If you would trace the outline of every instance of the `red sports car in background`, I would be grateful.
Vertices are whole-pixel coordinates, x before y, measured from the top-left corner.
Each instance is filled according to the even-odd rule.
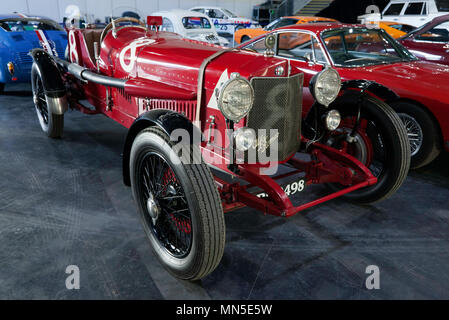
[[[358,81],[363,90],[389,103],[399,114],[407,129],[412,153],[412,167],[416,168],[426,165],[436,158],[443,146],[449,151],[449,72],[449,68],[443,65],[419,60],[405,48],[393,39],[383,30],[368,28],[364,26],[337,24],[317,24],[313,25],[297,25],[281,28],[239,46],[252,51],[263,52],[262,46],[267,36],[274,35],[276,40],[275,55],[289,60],[291,64],[304,72],[304,118],[312,105],[314,100],[311,88],[314,76],[328,65],[338,70],[344,84],[353,83],[355,79],[365,79],[370,81]],[[318,88],[325,93],[327,88]],[[313,118],[311,114],[308,119]]]
[[[420,59],[449,65],[449,15],[445,15],[436,18],[418,29],[399,39],[400,42]]]

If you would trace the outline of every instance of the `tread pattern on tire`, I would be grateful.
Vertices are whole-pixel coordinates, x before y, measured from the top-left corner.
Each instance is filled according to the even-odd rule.
[[[197,199],[201,211],[199,223],[204,231],[199,240],[198,245],[200,249],[203,248],[206,255],[205,257],[196,256],[196,261],[194,261],[194,268],[185,274],[176,274],[175,276],[192,281],[201,279],[213,271],[220,262],[224,252],[225,242],[225,226],[224,215],[220,197],[216,186],[215,181],[209,168],[204,162],[200,164],[181,164],[186,171],[194,190],[194,195]],[[157,135],[167,142],[168,145],[173,146],[173,144],[164,132],[159,127],[151,127],[144,130],[139,134],[150,132]]]
[[[384,180],[387,185],[378,187],[374,186],[361,189],[348,194],[342,197],[359,204],[371,204],[379,202],[392,196],[401,186],[407,177],[410,167],[410,147],[406,130],[401,120],[397,114],[388,104],[369,95],[365,95],[364,101],[373,107],[364,106],[361,108],[370,109],[372,114],[374,112],[379,114],[383,113],[379,120],[388,118],[392,124],[388,126],[390,133],[396,133],[397,138],[393,137],[391,148],[400,150],[400,162],[396,161],[393,163],[387,163],[386,166],[398,166],[398,171],[394,173],[394,181],[388,181]],[[337,101],[332,107],[348,113],[350,117],[355,110],[353,106],[354,102],[358,100],[358,93],[349,93]],[[331,189],[335,191],[341,189],[331,184]],[[372,110],[374,105],[380,110],[376,112]],[[366,191],[372,188],[371,194]],[[387,177],[387,179],[393,179]]]
[[[64,114],[60,115],[52,114],[50,110],[48,110],[48,122],[45,129],[43,124],[40,122],[44,120],[39,120],[42,130],[46,133],[48,137],[53,138],[60,138],[63,136],[64,126]],[[31,73],[31,77],[33,92],[36,84],[36,78],[40,78],[41,83],[44,83],[38,66],[33,62]],[[39,113],[36,106],[35,107],[36,112]],[[48,109],[48,103],[46,108]],[[38,117],[42,117],[39,115],[38,113]]]
[[[367,96],[367,98],[371,103],[376,104],[384,111],[391,120],[395,128],[399,134],[399,139],[401,147],[402,153],[402,161],[401,166],[400,164],[401,169],[399,173],[394,186],[390,189],[388,193],[370,203],[378,202],[384,200],[388,198],[395,193],[401,186],[405,180],[408,174],[410,167],[410,148],[407,133],[402,121],[397,114],[388,104],[370,96]]]
[[[51,120],[49,119],[48,129],[47,133],[49,137],[54,138],[60,138],[63,136],[64,122],[64,115],[60,115],[50,114],[50,112],[49,111],[49,116],[51,116]]]

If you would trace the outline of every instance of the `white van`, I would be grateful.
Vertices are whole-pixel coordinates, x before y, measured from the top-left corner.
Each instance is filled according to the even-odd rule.
[[[398,22],[411,25],[417,27],[419,27],[439,16],[449,14],[449,0],[391,0],[389,4],[385,8],[381,15],[379,14],[369,14],[358,17],[362,24],[371,21],[385,21]]]

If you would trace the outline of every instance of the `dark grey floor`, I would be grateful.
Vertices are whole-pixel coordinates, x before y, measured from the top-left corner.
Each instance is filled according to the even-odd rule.
[[[315,208],[288,220],[264,215],[247,208],[227,215],[227,242],[224,257],[218,269],[203,281],[194,284],[173,279],[156,261],[146,240],[135,210],[130,190],[122,184],[120,153],[126,130],[113,121],[101,116],[87,116],[72,111],[67,114],[64,140],[48,140],[40,130],[27,86],[7,87],[6,95],[0,97],[0,298],[5,299],[295,299],[449,299],[449,177],[448,154],[444,154],[432,165],[411,174],[402,189],[391,199],[374,206],[363,207],[336,200]],[[369,291],[365,287],[365,268],[369,265],[378,265],[381,273],[381,289]],[[78,265],[81,273],[81,290],[69,291],[65,286],[67,265]],[[302,197],[318,196],[324,189],[315,187]]]

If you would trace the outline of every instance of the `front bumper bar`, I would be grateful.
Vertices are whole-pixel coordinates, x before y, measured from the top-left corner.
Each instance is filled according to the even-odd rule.
[[[368,168],[355,158],[343,152],[321,144],[316,143],[311,146],[311,161],[304,161],[294,158],[290,159],[289,164],[296,169],[286,174],[273,177],[260,174],[260,167],[239,165],[238,178],[248,181],[248,186],[237,183],[230,184],[221,179],[216,177],[216,182],[222,195],[224,210],[227,212],[247,206],[254,208],[268,214],[285,217],[291,217],[302,211],[362,188],[377,184],[377,178],[370,172]],[[289,197],[276,180],[295,175],[305,173],[306,185],[329,183],[336,183],[342,185],[342,189],[338,191],[313,201],[294,207]],[[260,198],[248,190],[255,187],[260,188],[268,195],[268,199]]]

